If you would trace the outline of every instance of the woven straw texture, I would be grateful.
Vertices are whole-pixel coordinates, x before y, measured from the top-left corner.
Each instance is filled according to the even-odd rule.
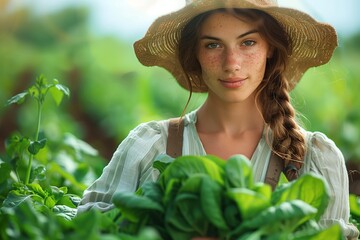
[[[291,90],[293,89],[307,69],[327,63],[330,59],[337,44],[337,36],[334,28],[327,24],[318,22],[305,13],[294,9],[278,7],[276,1],[266,0],[196,0],[188,1],[185,7],[177,11],[158,18],[150,27],[145,36],[134,44],[135,53],[140,62],[146,66],[159,66],[165,68],[172,74],[182,87],[189,90],[186,75],[183,71],[177,56],[177,47],[181,31],[186,24],[195,16],[208,11],[220,8],[249,8],[258,9],[268,13],[276,19],[285,30],[291,39],[293,48],[289,63],[286,70],[285,75],[289,82]],[[207,92],[207,86],[196,84],[200,82],[197,76],[191,76],[192,80],[192,90],[195,92]]]

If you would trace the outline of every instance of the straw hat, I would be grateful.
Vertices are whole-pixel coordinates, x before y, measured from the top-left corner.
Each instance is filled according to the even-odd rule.
[[[184,73],[177,57],[177,48],[181,32],[185,25],[194,17],[202,13],[219,8],[250,8],[262,10],[276,19],[288,34],[291,39],[293,48],[285,74],[292,90],[308,68],[321,65],[327,63],[330,59],[337,44],[337,36],[333,27],[327,24],[318,22],[305,13],[294,9],[278,7],[276,0],[187,0],[186,6],[178,11],[159,17],[149,28],[145,36],[134,44],[135,53],[140,62],[146,66],[159,66],[168,70],[176,79],[183,88],[190,90]],[[192,90],[195,92],[207,92],[207,86],[198,86],[194,84]]]

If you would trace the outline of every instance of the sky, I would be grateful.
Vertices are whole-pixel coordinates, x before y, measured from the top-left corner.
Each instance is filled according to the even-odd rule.
[[[89,7],[90,11],[90,21],[91,27],[96,33],[103,34],[117,35],[124,38],[137,39],[144,35],[149,25],[158,17],[162,15],[179,9],[185,5],[185,0],[75,0],[9,0],[10,3],[8,7],[10,11],[22,6],[29,6],[35,13],[44,14],[49,13],[71,5],[77,5]],[[336,28],[339,34],[347,36],[360,31],[360,14],[357,13],[360,9],[360,0],[277,0],[280,6],[295,8],[306,12],[319,21],[330,23]]]

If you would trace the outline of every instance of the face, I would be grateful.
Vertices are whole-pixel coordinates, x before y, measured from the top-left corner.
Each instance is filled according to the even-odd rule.
[[[200,64],[202,73],[202,77],[209,89],[209,93],[208,97],[222,101],[234,103],[244,101],[255,95],[254,91],[263,79],[266,65],[266,60],[270,54],[269,45],[261,36],[257,29],[256,23],[245,22],[234,16],[229,13],[223,12],[219,12],[211,15],[205,19],[200,28],[197,46],[197,58]]]

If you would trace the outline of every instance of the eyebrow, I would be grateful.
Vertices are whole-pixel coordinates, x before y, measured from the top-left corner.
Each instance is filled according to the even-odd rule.
[[[250,30],[242,34],[241,34],[236,38],[239,38],[237,39],[242,38],[250,34],[254,33],[258,33],[259,31],[255,29],[251,30]],[[215,40],[219,40],[221,39],[216,37],[205,35],[201,37],[200,36],[200,40],[207,39]]]

